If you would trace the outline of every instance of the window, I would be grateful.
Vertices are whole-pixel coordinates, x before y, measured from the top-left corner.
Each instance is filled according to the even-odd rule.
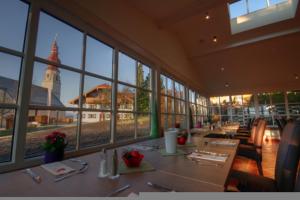
[[[40,14],[38,34],[36,50],[36,56],[50,61],[59,64],[63,64],[72,67],[76,68],[80,68],[82,63],[83,39],[83,32],[79,31],[73,27],[49,15],[42,11]],[[58,56],[54,53],[59,52]],[[50,54],[51,51],[53,54]]]
[[[267,1],[265,0],[248,0],[248,6],[249,12],[253,12],[258,10],[263,9],[267,7]]]
[[[95,39],[90,36],[87,37],[86,56],[86,71],[99,75],[111,78],[112,76],[112,69],[113,53],[113,49],[105,44]]]
[[[300,91],[288,91],[287,93],[288,103],[288,107],[290,118],[294,118],[295,119],[299,117],[300,117]]]
[[[267,8],[273,5],[276,5],[281,3],[288,2],[288,0],[239,0],[235,2],[230,4],[229,5],[229,9],[230,17],[231,19],[251,13],[256,11],[259,10]]]
[[[231,4],[229,4],[229,8],[230,16],[231,19],[247,14],[247,7],[246,0],[241,0],[237,1]]]
[[[267,25],[281,21],[294,18],[296,13],[297,9],[298,0],[239,0],[228,5],[228,7],[230,18],[231,33],[234,34],[249,30]]]
[[[185,101],[186,103],[185,96],[185,87],[181,84],[164,75],[160,74],[161,92],[161,124],[164,129],[172,128],[177,127],[183,128],[187,128],[186,123],[186,106]]]
[[[150,130],[151,98],[152,94],[151,87],[151,68],[140,62],[130,57],[123,53],[119,53],[119,67],[118,80],[117,103],[117,107],[118,111],[117,118],[117,124],[116,141],[119,142],[131,139],[138,137],[144,137],[150,135]]]
[[[18,110],[17,102],[19,97],[18,98],[19,83],[21,68],[21,62],[24,55],[23,48],[25,37],[26,27],[29,5],[21,1],[15,0],[8,1],[0,1],[0,26],[2,27],[0,30],[0,102],[0,163],[7,162],[12,160],[12,148],[15,132],[15,117]]]

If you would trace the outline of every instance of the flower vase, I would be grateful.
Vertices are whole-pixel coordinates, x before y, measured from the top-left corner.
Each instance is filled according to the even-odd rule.
[[[50,151],[46,151],[44,155],[44,162],[47,163],[55,162],[63,160],[64,156],[64,148],[60,149],[58,149],[52,152]]]

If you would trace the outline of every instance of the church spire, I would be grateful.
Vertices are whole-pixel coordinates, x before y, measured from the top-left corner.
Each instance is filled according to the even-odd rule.
[[[58,63],[59,64],[61,63],[59,58],[58,55],[59,53],[58,52],[57,37],[58,36],[56,33],[56,35],[53,42],[51,46],[51,51],[49,57],[48,55],[48,60],[52,62]],[[57,70],[57,67],[52,65],[48,65],[48,69],[55,70]]]

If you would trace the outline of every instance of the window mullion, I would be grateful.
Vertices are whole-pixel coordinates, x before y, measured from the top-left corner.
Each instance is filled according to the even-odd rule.
[[[23,164],[25,152],[26,141],[26,137],[28,114],[28,106],[29,106],[31,91],[30,93],[31,84],[33,73],[34,57],[36,45],[38,28],[39,16],[39,11],[40,9],[37,1],[35,1],[30,5],[29,14],[29,18],[28,16],[26,35],[24,52],[26,53],[22,61],[22,67],[19,86],[18,103],[19,108],[16,113],[15,131],[13,145],[13,149],[12,160],[17,166],[21,166]]]

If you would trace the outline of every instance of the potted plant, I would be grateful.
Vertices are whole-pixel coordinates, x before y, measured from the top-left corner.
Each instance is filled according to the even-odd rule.
[[[63,160],[64,156],[64,150],[67,145],[66,136],[65,134],[58,131],[55,131],[45,137],[45,141],[42,145],[42,148],[45,150],[44,161],[46,163],[54,162]]]

